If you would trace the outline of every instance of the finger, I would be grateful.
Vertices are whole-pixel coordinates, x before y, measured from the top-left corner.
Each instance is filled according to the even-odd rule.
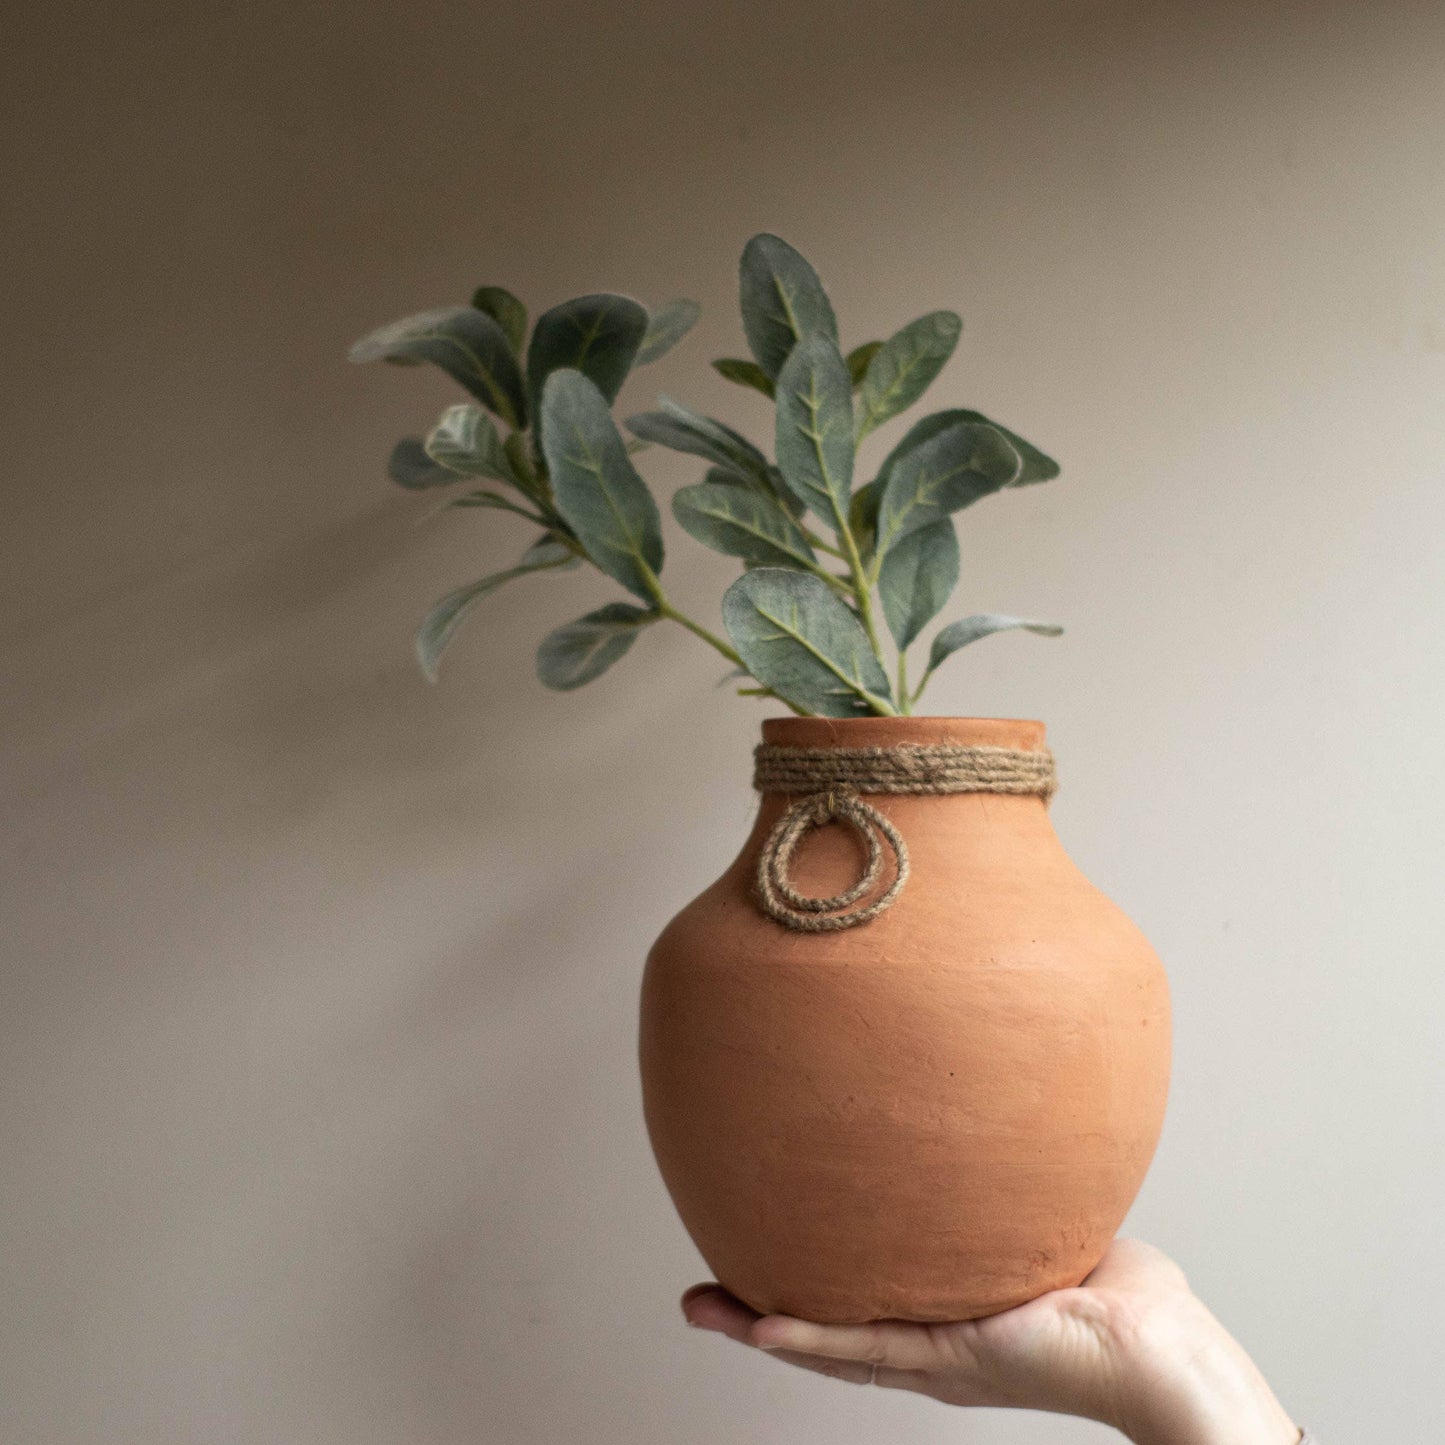
[[[723,1334],[739,1342],[755,1346],[771,1357],[798,1368],[847,1382],[930,1393],[931,1380],[922,1371],[811,1354],[759,1343],[752,1338],[752,1326],[762,1317],[715,1284],[698,1284],[686,1291],[682,1297],[682,1307],[689,1324]]]
[[[865,1385],[873,1382],[876,1367],[866,1363],[833,1359],[787,1350],[760,1347],[764,1353],[787,1364],[830,1378],[857,1385]]]
[[[928,1325],[892,1320],[877,1321],[858,1325],[821,1325],[778,1314],[760,1317],[751,1327],[750,1340],[759,1347],[906,1370],[936,1370],[945,1360],[936,1334]]]
[[[749,1332],[760,1316],[716,1284],[692,1286],[683,1296],[681,1303],[684,1316],[690,1325],[722,1334],[741,1343],[752,1343]]]
[[[791,1365],[830,1378],[861,1385],[875,1385],[882,1388],[903,1389],[932,1395],[936,1381],[921,1371],[907,1370],[861,1362],[841,1360],[778,1349],[763,1349],[762,1353]]]

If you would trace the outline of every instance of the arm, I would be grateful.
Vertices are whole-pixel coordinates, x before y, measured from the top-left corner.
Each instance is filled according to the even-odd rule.
[[[788,1363],[848,1381],[913,1390],[950,1404],[1025,1408],[1081,1416],[1113,1426],[1138,1445],[1301,1445],[1302,1435],[1246,1353],[1189,1289],[1182,1271],[1160,1251],[1136,1241],[1120,1240],[1080,1288],[1058,1291],[999,1315],[971,1322],[933,1325],[888,1321],[859,1326],[821,1326],[781,1316],[759,1316],[715,1285],[697,1286],[683,1297],[687,1322],[769,1352]]]

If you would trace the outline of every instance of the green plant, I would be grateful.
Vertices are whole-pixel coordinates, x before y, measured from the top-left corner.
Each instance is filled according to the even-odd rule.
[[[714,361],[721,376],[769,396],[776,406],[775,461],[737,431],[669,399],[625,422],[636,440],[625,442],[610,409],[632,368],[656,361],[684,336],[699,316],[696,304],[680,299],[651,314],[635,300],[606,293],[569,300],[541,315],[527,340],[527,310],[499,286],[478,289],[470,305],[413,316],[372,333],[351,349],[352,360],[437,364],[476,398],[449,408],[427,437],[405,437],[392,452],[388,475],[402,487],[420,489],[486,480],[504,487],[462,490],[447,507],[496,509],[524,517],[542,531],[515,566],[447,594],[428,614],[417,633],[416,654],[430,679],[460,621],[487,595],[514,577],[591,563],[637,599],[612,601],[547,635],[537,652],[538,675],[549,688],[573,689],[597,677],[626,653],[643,629],[661,620],[677,621],[733,664],[742,695],[774,697],[799,713],[838,716],[910,713],[936,668],[963,645],[1011,628],[1057,636],[1058,626],[990,613],[965,617],[936,633],[918,684],[908,682],[907,652],[945,605],[958,579],[959,551],[952,515],[993,492],[1053,479],[1060,468],[1038,449],[976,411],[953,409],[922,417],[893,448],[870,481],[854,487],[859,447],[874,429],[914,405],[949,360],[962,327],[948,310],[923,315],[886,340],[841,352],[833,305],[810,263],[778,237],[763,233],[747,243],[740,267],[741,313],[751,358]],[[705,479],[674,494],[673,516],[691,537],[742,562],[745,570],[722,597],[725,639],[676,608],[662,585],[664,546],[658,509],[631,456],[652,442],[708,461]]]

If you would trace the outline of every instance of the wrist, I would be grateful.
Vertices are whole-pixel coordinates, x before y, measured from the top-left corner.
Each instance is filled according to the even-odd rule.
[[[1298,1445],[1300,1432],[1246,1352],[1196,1299],[1185,1295],[1176,1307],[1129,1332],[1126,1350],[1132,1357],[1128,1377],[1139,1382],[1121,1404],[1121,1429],[1137,1445]]]

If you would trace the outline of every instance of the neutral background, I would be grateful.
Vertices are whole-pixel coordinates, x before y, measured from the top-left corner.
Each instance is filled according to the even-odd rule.
[[[1174,1252],[1300,1415],[1336,1443],[1436,1438],[1445,1191],[1441,640],[1445,619],[1445,14],[1438,4],[793,4],[99,3],[12,14],[4,55],[7,500],[3,548],[3,926],[0,1438],[8,1445],[735,1445],[1103,1441],[1101,1427],[838,1388],[680,1327],[675,1295],[703,1273],[653,1171],[640,1121],[633,1059],[635,988],[651,937],[735,852],[751,814],[747,757],[763,709],[715,687],[718,661],[679,629],[659,628],[589,691],[550,695],[533,678],[538,636],[615,593],[595,575],[530,580],[493,599],[429,690],[410,661],[409,631],[434,595],[512,560],[530,538],[488,513],[440,519],[383,480],[386,450],[455,397],[439,373],[346,367],[346,344],[376,323],[502,282],[540,307],[589,288],[699,297],[707,314],[692,342],[632,386],[629,403],[661,386],[759,429],[766,409],[710,375],[707,358],[740,350],[733,267],[749,233],[776,228],[815,258],[855,343],[944,304],[965,314],[965,340],[934,398],[996,413],[1063,459],[1064,479],[969,513],[957,610],[1015,610],[1068,623],[1063,641],[1002,637],[957,658],[932,697],[933,711],[1046,718],[1064,777],[1056,824],[1081,866],[1146,928],[1171,968],[1178,1018],[1177,1082],[1162,1152],[1129,1227]],[[709,617],[732,567],[669,530],[676,593]],[[646,471],[663,494],[701,469],[651,455]]]

